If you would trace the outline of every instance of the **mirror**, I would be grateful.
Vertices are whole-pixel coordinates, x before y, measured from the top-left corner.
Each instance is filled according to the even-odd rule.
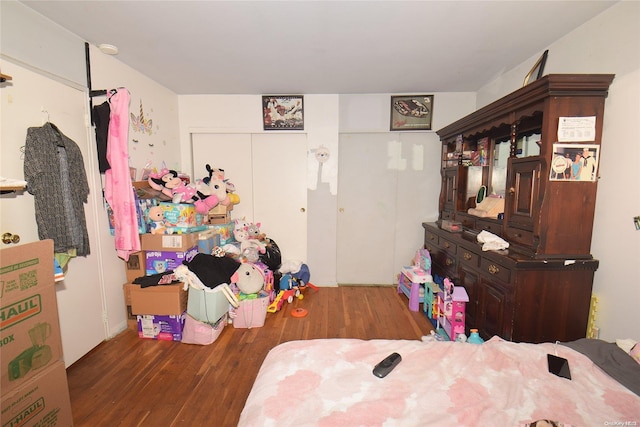
[[[507,172],[507,163],[510,153],[510,140],[507,138],[496,140],[494,151],[493,165],[490,184],[489,193],[503,197],[505,196]]]
[[[519,137],[516,144],[516,157],[520,158],[532,156],[538,156],[540,153],[540,147],[541,133],[533,133],[525,135]]]

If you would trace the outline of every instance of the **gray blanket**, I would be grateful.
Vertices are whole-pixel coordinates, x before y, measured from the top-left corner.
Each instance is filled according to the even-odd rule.
[[[600,368],[610,376],[626,387],[640,397],[640,364],[635,361],[632,357],[614,343],[611,343],[600,340],[583,338],[578,340],[561,344],[566,346],[585,355]]]

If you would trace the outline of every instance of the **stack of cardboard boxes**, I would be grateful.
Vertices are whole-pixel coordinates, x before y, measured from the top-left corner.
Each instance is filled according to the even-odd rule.
[[[54,256],[52,239],[1,249],[0,290],[0,330],[1,414],[2,426],[69,426],[73,424],[66,372],[63,357],[54,278]]]
[[[193,205],[158,202],[165,211],[166,233],[172,234],[145,233],[141,235],[141,251],[131,254],[126,266],[127,281],[124,285],[124,293],[128,316],[128,327],[136,331],[141,338],[181,341],[187,306],[188,293],[183,283],[166,284],[146,287],[133,283],[137,278],[161,274],[167,271],[174,270],[185,261],[190,261],[198,252],[211,254],[214,247],[233,242],[233,227],[226,207],[218,208],[208,216],[197,214]],[[209,224],[209,216],[218,215],[225,209],[224,218],[219,216],[217,221],[224,220],[224,223]]]

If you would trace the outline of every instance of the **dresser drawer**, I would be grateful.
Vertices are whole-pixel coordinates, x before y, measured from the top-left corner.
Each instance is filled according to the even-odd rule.
[[[461,264],[471,266],[477,268],[480,264],[480,256],[477,254],[466,249],[462,247],[458,247],[458,256]]]
[[[508,240],[525,246],[534,247],[534,237],[533,232],[516,228],[510,227],[505,228],[505,235]]]
[[[491,260],[485,258],[481,258],[481,271],[487,274],[491,277],[494,277],[508,284],[510,280],[511,270]]]
[[[449,254],[451,255],[455,255],[457,251],[457,245],[451,241],[446,239],[440,236],[439,241],[439,247],[441,248]]]
[[[437,246],[439,242],[439,238],[437,234],[434,233],[427,229],[425,231],[425,245]],[[428,247],[426,248],[431,251]]]
[[[477,220],[476,223],[476,229],[480,230],[484,230],[496,235],[499,236],[502,234],[502,228],[501,224],[497,224],[489,221],[481,220]]]

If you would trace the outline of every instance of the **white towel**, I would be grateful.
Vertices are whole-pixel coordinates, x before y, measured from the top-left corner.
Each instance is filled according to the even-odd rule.
[[[482,249],[484,251],[497,250],[501,250],[509,248],[509,243],[498,236],[487,231],[483,230],[478,234],[477,239],[478,242],[483,244]]]

